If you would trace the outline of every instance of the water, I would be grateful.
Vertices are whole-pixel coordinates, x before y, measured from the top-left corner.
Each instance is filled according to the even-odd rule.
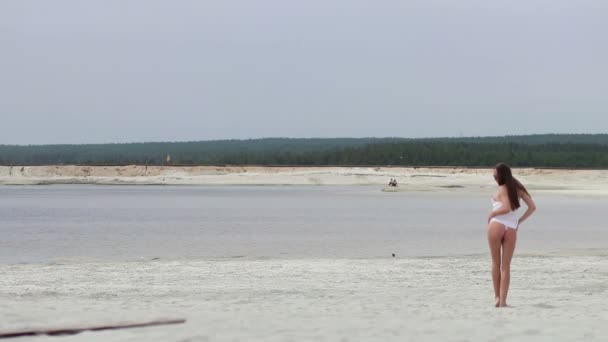
[[[398,256],[437,256],[487,253],[486,238],[486,219],[490,209],[490,192],[410,192],[384,193],[376,186],[99,186],[76,185],[72,186],[0,186],[0,263],[54,262],[67,259],[86,260],[130,260],[160,258],[367,258]],[[608,232],[602,217],[608,205],[608,198],[547,195],[534,195],[539,211],[520,228],[516,253],[599,248],[608,248]]]

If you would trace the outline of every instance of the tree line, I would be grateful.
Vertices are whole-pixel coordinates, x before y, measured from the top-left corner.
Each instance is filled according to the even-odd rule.
[[[124,165],[131,164],[154,165],[334,165],[467,166],[492,166],[500,161],[519,167],[608,168],[608,134],[591,135],[544,135],[468,138],[406,139],[402,138],[310,139],[273,138],[267,139],[185,142],[79,145],[48,145],[28,146],[0,145],[0,165]]]

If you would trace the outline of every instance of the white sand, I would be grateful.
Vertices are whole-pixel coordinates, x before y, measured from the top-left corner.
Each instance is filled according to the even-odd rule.
[[[391,178],[396,178],[400,184],[400,190],[453,190],[463,189],[468,191],[493,185],[492,173],[491,169],[445,168],[368,167],[214,167],[210,166],[190,167],[151,167],[133,165],[118,167],[67,166],[44,166],[16,167],[0,166],[0,185],[59,184],[158,184],[193,185],[383,185]],[[608,195],[608,170],[562,170],[525,168],[527,169],[515,169],[515,175],[530,188],[537,191],[563,192],[586,195]]]
[[[52,338],[53,341],[352,341],[366,340],[399,341],[604,341],[608,333],[608,265],[605,252],[564,256],[515,256],[512,267],[511,308],[494,309],[488,256],[394,259],[218,260],[150,261],[115,263],[73,263],[49,265],[0,265],[0,326],[2,330],[92,323],[96,324],[167,317],[186,318],[188,323],[182,325],[101,332],[87,332],[72,336]],[[26,337],[15,341],[50,341],[50,337]]]

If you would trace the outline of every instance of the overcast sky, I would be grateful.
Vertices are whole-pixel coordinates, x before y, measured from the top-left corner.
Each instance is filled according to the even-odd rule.
[[[45,1],[1,0],[0,11],[0,144],[90,143],[148,141],[172,141],[270,137],[382,137],[477,136],[540,133],[608,133],[608,0],[509,0],[409,0],[190,0],[64,0]]]

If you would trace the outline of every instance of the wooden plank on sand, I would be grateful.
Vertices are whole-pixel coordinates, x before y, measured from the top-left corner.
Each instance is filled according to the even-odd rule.
[[[161,325],[178,324],[185,323],[186,319],[174,319],[172,320],[158,320],[143,322],[134,322],[103,325],[78,327],[60,328],[36,329],[7,332],[0,332],[0,339],[5,338],[10,338],[26,336],[47,335],[51,336],[64,335],[71,335],[86,331],[95,331],[108,330],[132,328],[156,326]]]

